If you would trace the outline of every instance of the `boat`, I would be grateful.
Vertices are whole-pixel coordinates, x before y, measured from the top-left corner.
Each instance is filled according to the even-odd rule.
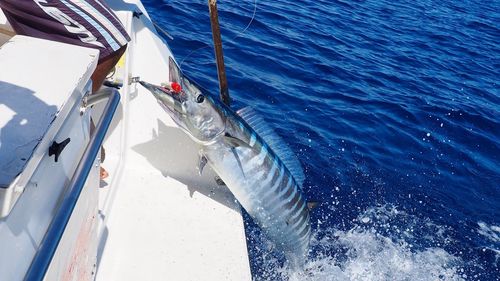
[[[197,169],[198,147],[168,116],[149,93],[136,82],[138,78],[157,84],[168,82],[169,72],[168,61],[174,57],[166,42],[161,38],[142,3],[137,0],[109,0],[109,4],[132,38],[125,53],[100,91],[90,96],[91,83],[90,77],[97,63],[98,55],[96,50],[18,35],[10,27],[4,15],[0,13],[0,281],[18,280],[252,280],[241,208],[231,193],[208,167],[199,175]],[[110,176],[102,181],[98,176],[101,165],[106,168]]]

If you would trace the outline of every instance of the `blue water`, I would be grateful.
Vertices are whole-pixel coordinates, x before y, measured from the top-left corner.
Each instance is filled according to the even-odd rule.
[[[312,214],[314,235],[305,273],[298,275],[289,271],[256,226],[246,216],[248,244],[254,280],[500,280],[500,1],[402,0],[345,0],[247,1],[219,1],[219,13],[229,85],[235,108],[251,105],[267,119],[298,155],[307,177],[304,189],[306,196],[322,203]],[[175,38],[167,41],[184,71],[211,93],[217,95],[218,87],[206,1],[142,1],[153,18]]]

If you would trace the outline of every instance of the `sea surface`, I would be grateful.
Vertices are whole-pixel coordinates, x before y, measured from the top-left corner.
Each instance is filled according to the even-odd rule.
[[[234,109],[251,105],[269,122],[297,154],[304,168],[307,179],[303,188],[307,198],[321,203],[312,213],[313,238],[305,272],[299,274],[290,271],[249,217],[245,217],[253,280],[500,280],[500,0],[390,0],[337,0],[265,1],[245,0],[241,1],[218,1],[220,22],[228,80]],[[214,95],[219,93],[208,12],[207,1],[168,0],[142,1],[153,19],[175,39],[165,38],[185,73]]]

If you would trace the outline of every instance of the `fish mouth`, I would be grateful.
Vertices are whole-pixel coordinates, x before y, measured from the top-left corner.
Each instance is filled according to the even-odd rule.
[[[157,86],[156,86],[147,82],[141,80],[137,82],[139,83],[148,90],[152,92],[155,92],[155,89],[159,87]]]
[[[156,96],[158,97],[160,95],[164,94],[169,96],[175,99],[180,101],[180,93],[173,91],[173,90],[166,87],[159,86],[143,81],[138,81],[141,85],[147,89]]]
[[[186,98],[185,93],[181,92],[177,92],[172,89],[167,87],[159,86],[143,81],[138,81],[141,85],[151,92],[156,98],[159,103],[167,112],[172,113],[171,115],[184,114],[183,112],[182,105]]]

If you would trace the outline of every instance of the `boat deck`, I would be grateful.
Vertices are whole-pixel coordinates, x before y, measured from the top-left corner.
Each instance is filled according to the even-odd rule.
[[[238,204],[234,203],[232,195],[217,188],[202,186],[203,183],[188,182],[172,177],[167,177],[137,151],[131,152],[131,156],[127,159],[123,177],[120,182],[103,238],[104,245],[98,271],[97,280],[157,280],[160,276],[173,280],[249,280],[248,259],[242,222]],[[165,158],[174,156],[166,153]],[[197,171],[192,171],[195,178]]]
[[[138,84],[133,84],[122,87],[122,106],[118,113],[119,123],[115,123],[112,132],[105,143],[106,159],[102,165],[110,172],[110,177],[103,182],[100,192],[101,214],[104,225],[96,280],[251,280],[244,226],[239,205],[226,187],[217,185],[214,179],[215,175],[207,166],[202,176],[197,175],[198,152],[197,145],[183,132],[175,124],[150,93]],[[159,84],[168,78],[168,56],[172,55],[164,43],[150,31],[154,29],[148,18],[143,16],[139,19],[131,17],[130,6],[122,7],[110,1],[133,36],[125,59],[117,70],[117,76],[124,70],[125,78],[137,76],[146,81]],[[144,11],[141,4],[136,2],[137,8]]]

